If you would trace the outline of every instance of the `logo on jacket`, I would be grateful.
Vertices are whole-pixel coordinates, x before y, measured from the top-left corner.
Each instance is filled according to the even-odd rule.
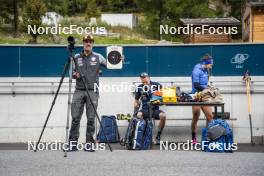
[[[77,63],[80,67],[83,66],[83,62],[82,58],[78,58]]]
[[[96,57],[91,57],[90,65],[93,66],[97,65]]]
[[[97,58],[93,57],[90,59],[94,62],[96,59]]]
[[[243,54],[240,53],[236,54],[233,58],[232,57],[230,61],[232,64],[236,64],[236,68],[243,68],[243,65],[242,64],[249,58],[249,54]]]

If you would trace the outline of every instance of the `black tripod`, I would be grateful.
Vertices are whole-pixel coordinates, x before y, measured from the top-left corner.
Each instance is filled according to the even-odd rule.
[[[74,54],[75,47],[74,46],[75,42],[74,38],[70,36],[68,39],[69,44],[68,47],[69,56],[66,63],[65,63],[61,78],[53,100],[47,116],[43,127],[40,135],[35,149],[34,152],[36,152],[41,139],[45,129],[51,113],[54,105],[55,105],[56,100],[62,84],[66,74],[69,69],[70,69],[69,81],[69,85],[68,104],[67,116],[66,131],[66,142],[64,143],[68,144],[68,137],[69,123],[69,119],[71,100],[71,95],[72,75],[72,65],[75,64],[75,68],[78,73],[79,73],[81,77],[81,81],[82,81],[88,96],[89,100],[90,101],[97,118],[98,121],[102,130],[104,136],[107,140],[107,144],[111,152],[112,152],[112,150],[111,146],[108,141],[107,137],[105,134],[103,127],[96,109],[93,103],[90,95],[88,89],[87,85],[85,83],[87,82],[86,78],[82,72],[81,71],[73,56]],[[64,157],[67,157],[67,150],[64,150]]]

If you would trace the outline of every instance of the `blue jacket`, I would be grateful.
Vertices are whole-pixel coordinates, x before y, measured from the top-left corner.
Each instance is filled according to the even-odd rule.
[[[135,99],[137,100],[141,100],[141,103],[142,109],[147,108],[148,108],[148,105],[147,104],[150,100],[154,91],[160,90],[162,87],[162,85],[161,84],[157,82],[152,82],[151,80],[150,85],[146,85],[142,84],[138,85],[135,92]],[[160,109],[159,108],[159,106],[154,106],[153,108],[156,110]]]
[[[199,83],[199,87],[203,89],[207,88],[209,79],[209,77],[207,69],[203,68],[202,65],[203,64],[196,64],[192,72],[192,92],[190,93],[194,93],[198,91],[197,88],[196,88],[194,83]]]

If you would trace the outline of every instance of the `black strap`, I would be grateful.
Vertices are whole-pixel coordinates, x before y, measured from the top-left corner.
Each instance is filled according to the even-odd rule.
[[[114,120],[115,127],[116,125],[116,130],[118,139],[117,139],[120,144],[121,140],[120,142],[120,136],[117,123],[116,121],[116,117]]]
[[[129,130],[133,120],[132,118],[129,122],[125,135],[125,138],[123,140],[123,144],[120,140],[120,145],[123,146],[124,146],[129,143],[127,142],[128,136],[130,131]]]

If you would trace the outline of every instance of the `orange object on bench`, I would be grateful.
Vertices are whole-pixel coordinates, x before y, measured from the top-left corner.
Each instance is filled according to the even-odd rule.
[[[153,92],[153,95],[162,97],[162,89],[161,91],[157,91]]]

